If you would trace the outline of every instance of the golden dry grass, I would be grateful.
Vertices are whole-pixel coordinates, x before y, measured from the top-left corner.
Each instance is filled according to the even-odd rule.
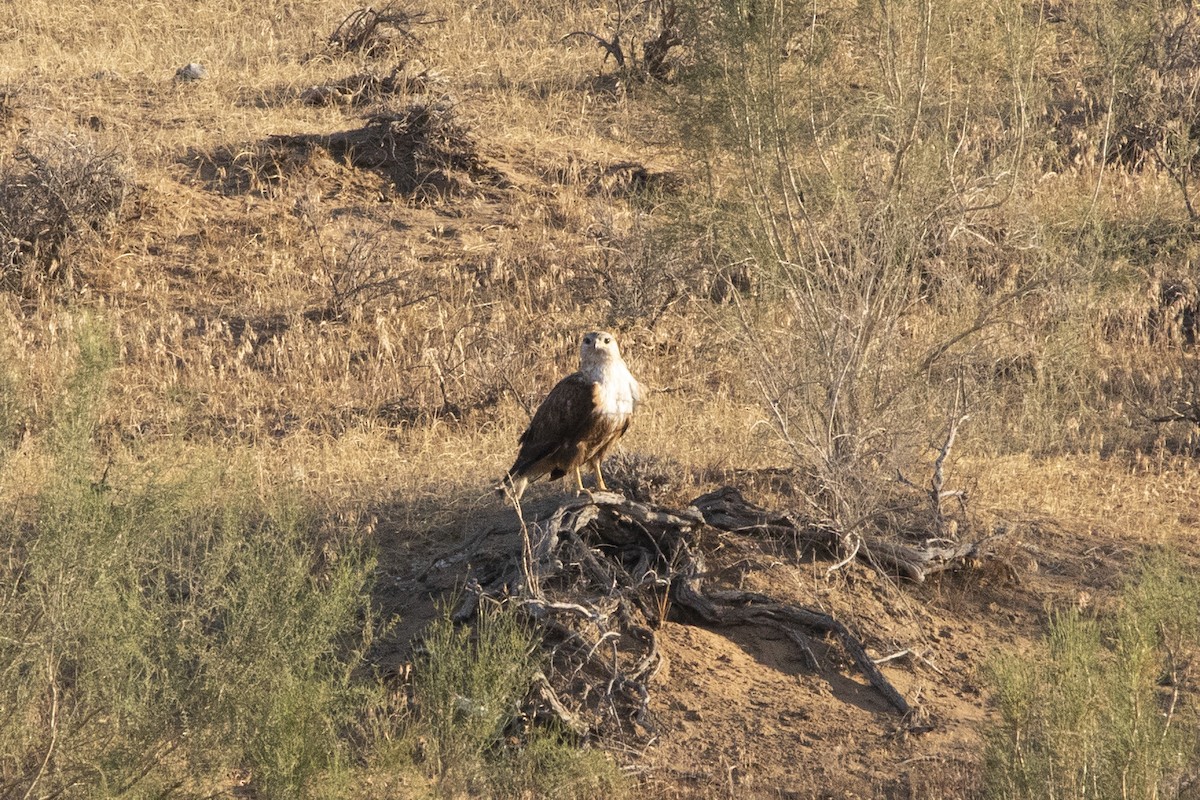
[[[138,443],[181,442],[179,448],[237,446],[273,460],[269,475],[298,460],[322,465],[304,480],[340,495],[433,491],[439,480],[470,494],[502,469],[531,402],[572,363],[577,332],[616,320],[629,360],[656,393],[628,445],[702,469],[776,464],[783,456],[752,383],[758,366],[738,345],[735,315],[692,298],[672,308],[650,329],[614,314],[613,296],[597,281],[609,244],[639,229],[640,210],[590,191],[582,176],[590,165],[631,159],[662,167],[683,166],[681,153],[649,101],[607,90],[595,46],[558,41],[570,30],[604,30],[604,13],[578,3],[550,9],[519,4],[450,5],[436,13],[445,21],[414,28],[420,42],[396,53],[438,70],[486,158],[506,169],[513,188],[456,202],[451,213],[378,200],[384,182],[318,156],[244,192],[226,193],[202,176],[205,159],[249,153],[269,134],[342,130],[358,124],[355,110],[301,105],[298,94],[308,86],[392,63],[324,53],[324,40],[350,9],[319,3],[142,5],[132,14],[119,2],[68,6],[31,2],[7,7],[0,25],[0,81],[14,96],[16,115],[7,128],[10,150],[24,134],[83,129],[132,163],[138,189],[129,218],[109,240],[93,244],[81,265],[82,287],[69,302],[24,303],[5,297],[3,345],[34,439],[71,363],[71,330],[80,314],[101,317],[121,346],[121,359],[103,417],[115,437]],[[1090,359],[1089,380],[1037,405],[1036,390],[1013,389],[1014,404],[965,434],[961,448],[1003,449],[1015,430],[1042,451],[1060,442],[1090,452],[1121,447],[1137,414],[1120,414],[1129,387],[1171,383],[1182,368],[1168,351],[1137,349],[1138,335],[1111,340],[1103,320],[1138,329],[1153,303],[1153,280],[1181,259],[1144,266],[1111,265],[1128,301],[1115,307],[1111,290],[1089,297],[1048,295],[1015,311],[1012,324],[991,329],[965,357],[981,370]],[[1179,217],[1179,199],[1163,174],[1099,174],[1082,170],[1044,177],[1025,188],[1017,235],[1034,247],[1050,232],[1077,228],[1081,216],[1120,226],[1125,216]],[[361,239],[372,242],[366,261],[402,277],[398,295],[357,310],[346,324],[310,324],[300,316],[329,301],[329,264],[355,266],[350,248]],[[903,324],[917,349],[971,318],[966,304],[948,316],[910,315]],[[188,61],[204,62],[211,77],[192,85],[172,82],[173,70]],[[1081,323],[1047,345],[1045,323],[1066,313]],[[786,335],[790,319],[767,308],[764,329]]]
[[[372,204],[383,182],[319,158],[270,188],[269,196],[223,196],[197,180],[197,159],[218,150],[248,152],[269,133],[344,130],[357,122],[341,108],[305,108],[297,99],[306,86],[387,65],[322,54],[326,37],[344,15],[327,4],[287,4],[261,13],[233,4],[204,11],[149,5],[126,17],[120,4],[65,8],[33,4],[10,9],[4,77],[18,98],[23,128],[52,132],[96,117],[96,138],[132,162],[137,178],[136,218],[90,253],[83,295],[70,307],[6,308],[9,357],[26,391],[46,404],[70,364],[71,330],[79,314],[96,314],[120,342],[122,358],[104,417],[117,434],[138,441],[208,441],[258,444],[287,464],[306,453],[326,471],[348,470],[354,477],[327,477],[330,492],[377,474],[378,486],[408,494],[427,480],[452,501],[455,486],[482,485],[500,472],[526,417],[513,392],[527,405],[573,363],[578,332],[605,322],[568,297],[572,284],[595,296],[592,275],[600,249],[588,235],[597,215],[623,226],[631,215],[587,195],[586,186],[537,190],[547,174],[576,164],[648,157],[609,135],[639,124],[634,106],[586,89],[598,71],[594,49],[558,43],[561,32],[596,25],[594,11],[554,20],[523,8],[447,8],[444,23],[415,27],[421,61],[445,74],[462,114],[489,157],[509,168],[518,188],[498,200],[466,199],[451,218],[398,204]],[[720,392],[699,407],[681,392],[711,377],[708,351],[686,354],[673,344],[695,332],[690,321],[673,319],[659,331],[623,330],[624,347],[646,383],[673,391],[655,398],[637,430],[645,444],[688,441],[698,454],[740,448],[757,417]],[[327,300],[326,264],[349,258],[348,231],[371,242],[366,258],[402,276],[401,292],[342,325],[306,324],[299,315]],[[195,84],[174,84],[173,71],[187,61],[203,62],[211,77]],[[396,452],[385,465],[354,452]],[[293,213],[300,200],[314,205],[309,219]],[[672,351],[667,363],[655,362],[655,349]],[[466,420],[437,419],[459,407]]]
[[[97,481],[109,462],[123,481],[225,463],[263,497],[283,486],[297,488],[333,525],[347,518],[378,534],[377,546],[455,533],[473,513],[498,503],[491,493],[539,396],[575,363],[578,334],[600,326],[615,328],[628,362],[652,393],[624,448],[669,463],[668,499],[683,502],[737,471],[798,466],[759,387],[764,374],[796,367],[775,359],[799,325],[785,290],[714,303],[711,289],[722,264],[698,233],[706,182],[667,112],[670,89],[612,77],[593,43],[560,40],[573,30],[605,31],[607,10],[582,3],[452,2],[428,10],[436,19],[382,60],[329,52],[324,40],[353,7],[312,1],[60,4],[31,0],[0,9],[0,166],[8,166],[28,136],[86,135],[130,165],[136,191],[117,230],[87,240],[77,255],[75,287],[0,296],[0,389],[15,399],[10,449],[0,442],[0,507],[27,518],[54,468],[50,429],[75,365],[78,329],[98,325],[119,350],[99,412]],[[900,460],[927,470],[942,432],[946,385],[968,385],[976,418],[963,429],[952,466],[986,516],[1043,515],[1146,546],[1191,538],[1200,524],[1191,507],[1200,482],[1185,428],[1148,424],[1144,414],[1186,395],[1195,359],[1149,329],[1162,282],[1194,275],[1195,243],[1140,241],[1178,233],[1186,219],[1175,184],[1160,171],[1082,167],[1022,177],[1007,205],[956,238],[947,258],[925,265],[954,301],[906,309],[895,330],[911,359],[968,325],[990,297],[1035,272],[1046,282],[933,367],[897,418],[920,433]],[[323,134],[357,128],[372,107],[309,106],[299,100],[305,88],[363,72],[385,73],[407,59],[434,71],[485,162],[504,172],[503,185],[472,185],[459,197],[421,204],[399,196],[382,176],[339,163],[321,151],[298,157],[264,144],[274,134]],[[595,179],[607,166],[628,161],[684,176],[681,195],[646,199],[603,190]],[[393,280],[391,292],[349,305],[341,319],[321,318],[341,284]],[[856,74],[875,68],[846,50],[827,69]],[[173,81],[177,67],[202,62],[210,77],[194,84]],[[769,505],[801,504],[766,481],[756,485]],[[692,281],[667,302],[662,293],[670,269]],[[708,176],[717,195],[739,181],[731,169]],[[879,168],[882,150],[853,164],[864,173]],[[847,138],[837,157],[850,164],[861,142]],[[989,48],[981,64],[1003,60]],[[802,463],[796,489],[809,486]],[[418,96],[389,98],[398,107]]]

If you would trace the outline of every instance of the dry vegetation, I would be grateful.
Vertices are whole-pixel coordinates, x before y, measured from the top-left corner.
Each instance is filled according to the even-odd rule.
[[[1148,549],[1196,564],[1200,398],[1197,175],[1200,22],[1188,3],[703,3],[453,2],[365,9],[312,0],[141,4],[26,1],[0,9],[0,796],[611,796],[632,787],[662,796],[1038,797],[1036,775],[995,777],[1007,759],[1071,759],[1072,725],[1113,726],[1081,711],[1065,732],[1014,702],[1005,675],[1047,693],[1059,667],[1042,649],[1047,607],[1096,617],[1060,619],[1053,635],[1082,630],[1079,660],[1134,648],[1102,620],[1141,601],[1125,579]],[[860,561],[841,564],[790,542],[717,539],[713,579],[827,611],[861,635],[887,674],[922,717],[904,725],[868,696],[834,642],[820,645],[821,670],[795,664],[775,643],[658,621],[669,667],[654,690],[655,733],[624,728],[587,742],[513,722],[538,662],[536,637],[500,613],[467,638],[443,620],[419,649],[409,647],[468,573],[437,559],[487,527],[502,507],[491,491],[540,395],[572,364],[581,331],[610,328],[651,397],[613,466],[615,486],[674,507],[725,483],[843,541],[1003,536],[1002,567],[942,575],[917,587]],[[1161,634],[1137,630],[1139,703],[1170,703],[1169,725],[1194,733],[1195,593],[1157,604]],[[1145,796],[1195,796],[1196,760],[1179,749],[1140,765]],[[965,490],[965,505],[931,511],[922,498],[950,425],[960,426],[945,466],[946,489]],[[1001,746],[1031,729],[1054,743],[1030,756]],[[1094,776],[1057,796],[1122,797]],[[1133,745],[1096,737],[1100,763]],[[998,648],[1045,669],[1024,673],[996,655]],[[471,693],[495,699],[484,716],[463,708]],[[189,61],[207,68],[201,81],[175,79]],[[1096,673],[1118,685],[1125,656]]]

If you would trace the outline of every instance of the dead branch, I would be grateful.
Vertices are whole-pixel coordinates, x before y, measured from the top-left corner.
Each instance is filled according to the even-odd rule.
[[[994,536],[978,541],[954,544],[932,541],[921,546],[863,533],[852,542],[831,529],[801,523],[790,516],[767,511],[746,500],[739,491],[731,487],[724,487],[694,500],[692,507],[699,511],[707,524],[721,530],[771,538],[794,538],[841,559],[851,554],[848,548],[857,547],[857,557],[861,560],[917,582],[923,582],[932,574],[962,568],[985,556]]]
[[[410,30],[411,26],[418,24],[434,24],[444,22],[445,18],[429,18],[427,11],[408,12],[389,4],[378,10],[369,6],[350,12],[330,35],[327,41],[332,48],[342,52],[361,52],[368,56],[376,55],[389,45],[393,37],[412,41],[416,39]]]
[[[619,33],[615,34],[610,42],[594,32],[581,30],[572,32],[562,37],[561,42],[565,42],[574,37],[579,36],[595,39],[598,44],[606,51],[605,61],[610,55],[614,58],[619,68],[624,69],[625,65],[625,55],[619,39]]]
[[[540,707],[547,709],[542,713],[551,717],[577,737],[583,737],[587,732],[587,726],[563,704],[543,672],[539,671],[534,675],[532,691],[537,700]]]
[[[965,501],[965,493],[958,491],[944,491],[944,464],[951,451],[956,438],[959,426],[970,418],[965,414],[955,419],[952,417],[946,439],[935,461],[929,494],[931,504],[935,517],[935,523],[940,536],[944,531],[945,525],[945,518],[942,508],[942,501],[950,497],[958,497],[961,501]]]
[[[488,535],[511,535],[513,546],[489,560],[466,554],[475,567],[464,600],[453,616],[461,622],[472,618],[482,598],[511,602],[541,629],[550,658],[541,684],[529,692],[532,714],[557,718],[572,731],[649,734],[656,730],[650,711],[651,688],[666,659],[656,631],[666,614],[678,622],[733,628],[757,627],[783,633],[814,669],[820,665],[811,645],[812,639],[833,639],[890,707],[907,716],[913,709],[869,657],[859,636],[832,615],[765,595],[708,585],[704,544],[717,531],[748,538],[792,538],[839,557],[856,556],[841,550],[848,545],[837,532],[753,505],[731,486],[699,497],[684,510],[631,500],[608,491],[529,506]],[[918,581],[935,572],[960,568],[986,551],[986,541],[951,546],[933,542],[920,546],[864,535],[858,539],[858,558]]]
[[[928,350],[920,365],[919,372],[928,373],[936,362],[956,345],[989,327],[1006,321],[1001,312],[1008,306],[1041,288],[1045,281],[1031,279],[992,301],[979,311],[971,325],[932,347]]]
[[[935,460],[933,476],[931,482],[930,498],[934,509],[940,509],[942,494],[942,488],[944,484],[944,463],[952,448],[957,435],[958,425],[970,417],[966,415],[956,420],[952,420],[947,435],[946,439]]]
[[[1178,404],[1166,413],[1152,416],[1147,414],[1143,414],[1144,418],[1149,422],[1156,424],[1179,422],[1186,422],[1196,425],[1200,425],[1200,403],[1190,403],[1184,402]]]
[[[667,55],[672,48],[682,45],[683,40],[679,30],[679,16],[677,3],[669,2],[661,5],[661,18],[658,32],[643,42],[643,68],[647,75],[659,79],[664,79],[667,74]]]

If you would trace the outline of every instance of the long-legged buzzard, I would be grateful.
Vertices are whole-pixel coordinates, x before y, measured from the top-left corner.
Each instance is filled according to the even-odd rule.
[[[601,462],[608,451],[628,429],[632,415],[641,401],[642,389],[622,358],[615,338],[609,332],[588,332],[582,339],[580,369],[557,383],[539,406],[528,427],[519,440],[520,452],[505,477],[518,501],[529,483],[547,474],[553,479],[560,479],[573,471],[578,492],[583,493],[581,467],[588,464],[595,473],[598,489],[607,490],[600,468]]]

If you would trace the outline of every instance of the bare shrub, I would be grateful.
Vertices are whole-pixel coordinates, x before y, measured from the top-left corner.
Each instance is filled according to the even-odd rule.
[[[417,39],[410,29],[417,24],[432,24],[443,20],[429,19],[427,13],[422,11],[411,12],[400,8],[393,2],[378,10],[370,6],[357,9],[348,14],[328,38],[328,45],[335,51],[345,53],[358,53],[368,57],[377,57],[391,52],[407,44],[415,44]]]
[[[713,177],[731,169],[733,180],[710,180],[708,207],[719,250],[735,255],[729,262],[753,266],[746,283],[760,287],[756,299],[727,293],[738,305],[736,336],[755,369],[755,385],[782,442],[813,482],[812,500],[835,528],[846,533],[870,517],[898,470],[932,442],[945,419],[931,409],[951,407],[958,385],[928,380],[930,367],[968,345],[1038,285],[1044,263],[1014,255],[1021,241],[1007,233],[1006,205],[1021,186],[1030,101],[1041,91],[1031,76],[1040,30],[1020,13],[1000,9],[966,31],[952,21],[954,11],[929,4],[882,3],[865,13],[832,12],[819,18],[784,0],[753,12],[702,3],[688,25],[701,31],[688,93],[677,98],[682,128]],[[964,74],[990,86],[985,102],[963,83]],[[932,321],[918,337],[909,319],[919,314]],[[995,72],[979,74],[979,52],[986,52]]]
[[[315,276],[320,292],[316,306],[304,314],[309,320],[349,322],[351,318],[360,318],[368,306],[387,300],[393,311],[435,297],[437,293],[417,288],[417,268],[401,269],[385,253],[381,238],[363,230],[351,231],[342,243],[336,242],[326,235],[325,227],[329,221],[310,203],[297,203],[296,212],[310,233],[318,248]]]
[[[664,230],[646,215],[635,212],[628,223],[613,214],[604,218],[596,225],[595,237],[600,247],[599,259],[591,268],[598,290],[597,295],[607,302],[609,324],[620,326],[635,324],[654,329],[672,309],[703,295],[707,276],[701,261],[690,257],[686,242],[671,239],[669,230]]]
[[[592,31],[574,31],[563,37],[563,42],[576,38],[593,39],[605,51],[604,62],[612,58],[619,71],[642,79],[649,78],[665,80],[671,76],[673,65],[668,57],[672,50],[685,44],[680,29],[681,12],[678,3],[671,0],[637,0],[631,3],[618,0],[609,14],[608,29],[603,35]],[[640,54],[637,48],[640,39]]]
[[[73,284],[72,258],[78,246],[89,238],[111,231],[132,188],[131,173],[122,155],[102,148],[92,139],[74,134],[29,139],[11,163],[0,166],[0,289],[28,292],[45,283]]]

